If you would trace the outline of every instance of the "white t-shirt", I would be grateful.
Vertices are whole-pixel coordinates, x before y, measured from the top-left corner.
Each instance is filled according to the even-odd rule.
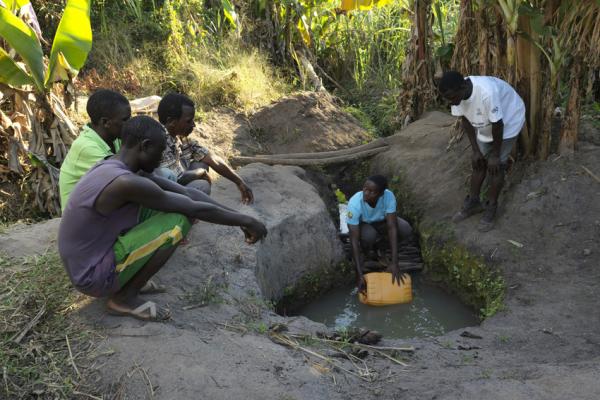
[[[472,95],[467,99],[461,101],[459,105],[451,107],[452,116],[464,116],[473,126],[477,132],[477,139],[482,142],[493,142],[492,129],[492,123],[502,120],[504,124],[503,140],[515,137],[519,134],[525,122],[525,106],[523,101],[516,91],[506,82],[498,78],[486,76],[469,76],[473,86]]]

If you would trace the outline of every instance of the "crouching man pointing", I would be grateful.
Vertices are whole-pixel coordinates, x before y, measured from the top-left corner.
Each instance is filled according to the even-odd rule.
[[[238,213],[219,204],[199,191],[186,188],[167,180],[154,181],[137,174],[142,171],[150,174],[160,163],[166,144],[166,133],[161,124],[149,117],[134,117],[123,125],[123,144],[119,152],[112,158],[99,162],[78,182],[70,196],[60,224],[58,242],[60,255],[71,280],[77,289],[85,294],[96,297],[108,297],[107,308],[110,313],[129,316],[145,320],[158,321],[167,319],[170,315],[167,310],[139,297],[139,292],[149,279],[163,267],[190,228],[190,219],[198,219],[218,224],[240,226],[248,243],[254,243],[266,236],[267,230],[261,222],[250,216]]]

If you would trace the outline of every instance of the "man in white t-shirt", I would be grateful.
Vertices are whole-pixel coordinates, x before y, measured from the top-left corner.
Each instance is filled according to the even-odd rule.
[[[497,201],[504,182],[504,176],[509,155],[525,122],[525,105],[518,93],[506,82],[498,78],[486,76],[472,76],[464,77],[457,71],[447,71],[442,77],[439,84],[440,93],[450,102],[452,115],[460,117],[462,125],[468,136],[472,149],[472,169],[470,193],[466,198],[462,208],[453,218],[456,223],[483,211],[478,230],[486,232],[492,229],[497,208]],[[480,191],[487,174],[490,176],[490,186],[485,207],[480,200]]]

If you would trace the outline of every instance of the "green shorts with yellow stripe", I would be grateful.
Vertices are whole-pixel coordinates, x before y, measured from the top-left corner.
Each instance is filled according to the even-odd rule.
[[[124,234],[119,236],[113,247],[116,261],[116,271],[118,278],[119,288],[123,287],[131,278],[143,268],[156,251],[176,246],[189,231],[191,225],[187,217],[181,214],[173,213],[166,213],[148,209],[141,207],[138,219],[140,223]]]

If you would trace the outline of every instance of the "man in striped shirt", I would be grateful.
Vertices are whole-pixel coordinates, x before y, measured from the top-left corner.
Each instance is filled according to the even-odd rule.
[[[159,170],[160,174],[183,185],[195,187],[209,194],[211,182],[208,173],[209,168],[213,168],[218,173],[236,184],[241,194],[242,203],[249,204],[253,202],[253,192],[238,174],[220,157],[214,154],[189,137],[195,126],[194,120],[195,110],[195,103],[186,96],[178,93],[170,93],[163,97],[158,106],[159,121],[163,124],[169,133],[166,146]]]

